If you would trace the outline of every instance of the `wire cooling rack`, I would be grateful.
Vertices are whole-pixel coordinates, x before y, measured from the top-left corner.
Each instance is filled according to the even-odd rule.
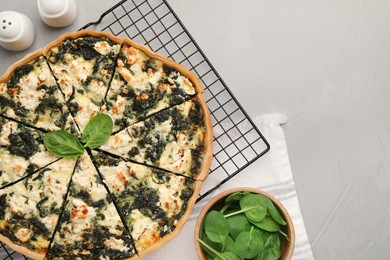
[[[202,186],[202,190],[198,200],[202,199],[226,182],[268,151],[270,147],[267,141],[244,110],[213,66],[180,20],[166,0],[123,0],[102,14],[99,20],[88,24],[81,28],[105,31],[121,36],[126,36],[140,43],[147,45],[153,50],[166,56],[185,66],[197,75],[202,81],[205,91],[203,95],[210,110],[214,131],[214,155],[209,176]],[[0,241],[0,259],[28,259],[5,246]]]
[[[138,42],[148,45],[151,49],[164,55],[187,67],[201,79],[205,90],[203,95],[210,110],[214,129],[214,157],[208,179],[204,182],[198,201],[206,196],[226,182],[268,151],[270,147],[268,143],[249,117],[205,55],[166,0],[123,0],[104,13],[98,21],[87,24],[82,29],[90,29],[107,31],[115,35],[126,36]]]

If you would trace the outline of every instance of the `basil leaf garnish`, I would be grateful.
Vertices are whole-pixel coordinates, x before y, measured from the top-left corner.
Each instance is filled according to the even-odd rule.
[[[44,135],[44,144],[47,150],[55,155],[59,157],[72,158],[77,158],[84,153],[84,148],[79,141],[75,136],[63,130],[56,131],[50,132]]]
[[[88,147],[91,149],[97,148],[107,142],[113,130],[113,122],[110,116],[103,114],[99,114],[92,118],[86,126],[83,132],[81,140],[84,143],[84,147]]]

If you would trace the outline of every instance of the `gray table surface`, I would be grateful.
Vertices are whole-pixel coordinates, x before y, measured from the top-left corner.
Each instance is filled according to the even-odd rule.
[[[299,0],[293,1],[237,0],[191,1],[167,0],[171,5],[251,117],[272,112],[284,112],[290,120],[284,126],[292,168],[304,220],[315,258],[320,259],[389,259],[390,253],[390,153],[390,2],[385,0]],[[76,30],[88,22],[97,19],[100,14],[118,1],[112,0],[101,1],[89,0],[78,0],[79,14],[74,24],[64,29],[50,29],[39,18],[36,1],[14,0],[0,0],[0,11],[11,10],[23,12],[33,20],[36,30],[36,38],[32,47],[24,52],[9,52],[0,48],[0,75],[11,64],[25,55],[53,40],[64,32]]]

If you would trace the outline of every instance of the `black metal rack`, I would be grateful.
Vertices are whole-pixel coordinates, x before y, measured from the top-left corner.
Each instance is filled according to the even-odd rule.
[[[203,183],[201,193],[197,201],[202,199],[226,182],[268,151],[270,147],[267,141],[236,99],[223,80],[178,17],[166,0],[123,0],[102,14],[98,21],[89,23],[80,29],[90,29],[110,32],[115,35],[126,36],[140,43],[147,45],[153,50],[162,54],[172,59],[188,68],[200,78],[205,89],[203,96],[210,110],[214,131],[214,158],[212,163],[208,180]],[[29,259],[15,252],[0,242],[0,258],[7,259]]]

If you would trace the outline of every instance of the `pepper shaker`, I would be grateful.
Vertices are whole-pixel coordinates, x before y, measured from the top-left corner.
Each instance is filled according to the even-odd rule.
[[[0,13],[0,45],[5,48],[14,51],[21,51],[26,49],[30,47],[33,42],[35,36],[35,32],[33,24],[29,18],[25,15],[21,13],[12,11],[6,11]]]
[[[52,27],[64,27],[70,25],[75,19],[77,15],[77,6],[75,0],[38,0],[37,5],[38,3],[38,8],[41,19],[48,25]]]

